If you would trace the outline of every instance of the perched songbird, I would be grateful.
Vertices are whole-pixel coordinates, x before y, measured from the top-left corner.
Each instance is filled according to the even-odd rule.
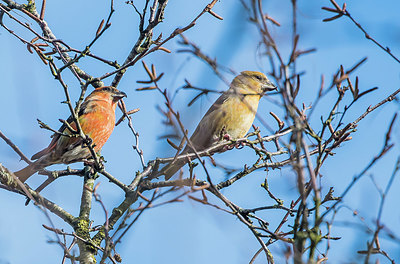
[[[252,71],[243,71],[241,74],[235,77],[232,82],[229,89],[222,94],[210,108],[201,120],[190,139],[196,151],[201,151],[210,147],[221,139],[221,135],[226,138],[236,139],[244,137],[251,127],[258,107],[259,101],[265,92],[275,90],[276,86],[271,83],[263,73]],[[160,171],[160,175],[165,175],[166,180],[173,176],[187,161],[181,160],[167,165]],[[192,148],[188,144],[180,155],[192,152]]]
[[[83,133],[91,138],[93,143],[95,152],[99,153],[101,149],[110,136],[115,126],[115,111],[118,101],[127,95],[126,94],[112,87],[101,87],[96,89],[86,98],[82,104],[78,115],[78,119]],[[83,161],[92,157],[89,149],[82,143],[82,139],[77,136],[70,137],[65,135],[71,135],[74,133],[64,124],[59,130],[60,133],[54,133],[53,138],[48,147],[33,155],[31,159],[36,161],[14,174],[24,183],[30,176],[48,166],[61,163],[68,164]],[[66,122],[74,129],[77,127],[71,116]],[[46,186],[41,186],[40,189],[42,189]]]

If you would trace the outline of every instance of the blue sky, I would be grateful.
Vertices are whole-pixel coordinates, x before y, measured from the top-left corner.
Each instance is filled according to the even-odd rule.
[[[221,211],[184,199],[183,203],[175,203],[146,211],[117,249],[126,263],[247,263],[260,246],[249,230],[235,218]],[[369,58],[352,77],[359,76],[361,91],[377,86],[377,91],[362,98],[348,114],[344,122],[352,121],[372,105],[383,99],[399,87],[399,64],[372,43],[346,18],[327,23],[321,20],[332,15],[320,8],[330,5],[330,1],[298,1],[299,49],[317,48],[317,52],[298,59],[298,70],[305,70],[297,103],[311,104],[318,90],[322,73],[328,83],[340,65],[349,68],[365,56]],[[63,90],[37,56],[28,53],[25,46],[4,30],[0,28],[0,83],[4,96],[0,97],[2,131],[29,156],[47,146],[51,133],[38,127],[36,117],[55,128],[59,127],[58,118],[68,118],[69,111],[66,105],[59,103],[64,100]],[[268,61],[259,58],[259,35],[254,25],[248,22],[246,13],[238,1],[220,1],[213,10],[224,18],[222,22],[207,14],[200,18],[196,26],[185,35],[211,57],[216,57],[220,63],[238,71],[247,70],[270,71]],[[23,197],[0,190],[0,210],[5,217],[0,217],[0,263],[53,263],[61,260],[62,250],[58,246],[46,242],[55,239],[54,235],[40,226],[49,222],[43,213],[31,204],[25,208]],[[331,243],[330,263],[347,263],[357,261],[355,251],[365,249],[367,237],[364,224],[373,227],[379,204],[379,194],[370,177],[371,175],[381,188],[385,187],[399,153],[399,146],[395,145],[394,149],[373,168],[347,196],[333,230],[333,236],[343,236],[342,240]],[[386,130],[393,115],[399,108],[399,104],[392,102],[374,112],[361,122],[351,141],[347,142],[335,151],[336,156],[328,161],[322,169],[324,192],[332,185],[335,189],[335,195],[339,195],[351,181],[352,177],[363,169],[382,146]],[[134,127],[140,134],[141,145],[146,161],[159,157],[170,157],[175,152],[158,137],[167,132],[156,106],[163,105],[163,98],[155,92],[137,92],[137,80],[147,79],[140,63],[127,72],[118,87],[129,95],[125,101],[128,109],[141,108],[133,117]],[[87,1],[69,1],[69,5],[48,1],[45,18],[56,36],[77,49],[82,49],[92,39],[101,20],[108,15],[109,2]],[[203,62],[187,54],[175,52],[180,48],[177,38],[164,46],[173,51],[171,55],[160,52],[144,58],[148,64],[155,64],[158,72],[166,73],[159,84],[172,94],[183,85],[185,77],[194,85],[222,91],[227,88]],[[400,24],[398,17],[400,2],[393,0],[381,2],[354,0],[347,3],[348,10],[366,29],[369,33],[399,56]],[[122,63],[137,37],[138,18],[132,8],[116,0],[112,26],[92,49],[93,53]],[[102,152],[107,161],[105,169],[127,184],[141,167],[137,154],[132,149],[134,139],[124,123],[117,127]],[[266,172],[260,171],[224,191],[224,195],[243,208],[274,204],[260,187]],[[164,38],[177,27],[186,26],[209,1],[169,1],[164,22],[156,29],[155,36],[162,31]],[[78,214],[82,180],[77,177],[64,177],[54,183],[42,193],[73,214]],[[271,31],[286,59],[291,50],[290,1],[264,1],[264,11],[281,23],[282,27],[272,27]],[[217,95],[212,94],[199,100],[189,108],[186,103],[195,95],[189,91],[181,91],[174,101],[174,106],[181,114],[184,123],[191,133]],[[271,189],[288,204],[297,194],[294,174],[289,168],[268,172]],[[383,222],[399,237],[397,227],[400,221],[398,181],[397,177],[384,207]],[[122,201],[124,193],[100,176],[100,195],[109,210]],[[11,170],[17,170],[25,165],[4,141],[0,141],[0,162]],[[243,161],[251,162],[251,151],[245,149],[215,156],[224,164],[234,166]],[[332,90],[315,111],[310,121],[317,127],[321,115],[326,115],[337,95]],[[79,65],[95,77],[112,69],[95,61],[85,58]],[[262,100],[258,113],[269,123],[275,125],[275,121],[267,114],[271,110],[283,117],[282,111],[267,100]],[[382,246],[395,259],[400,259],[398,242],[381,239]],[[74,98],[79,95],[79,85],[67,71],[64,77]],[[104,222],[104,214],[99,205],[95,203],[91,218],[98,224]],[[282,217],[282,212],[274,211],[263,214],[273,227]],[[278,243],[271,247],[278,263],[282,262],[284,247]],[[392,133],[393,141],[399,144],[400,132],[398,121]],[[34,176],[28,183],[33,186],[40,184],[44,176]],[[58,218],[51,217],[56,226],[69,230]],[[24,32],[7,19],[3,20],[18,32]],[[256,119],[255,123],[268,135],[267,131]],[[221,174],[215,173],[216,181],[223,179]],[[349,228],[349,222],[356,223],[357,228]],[[25,22],[31,22],[23,16],[16,16]],[[225,78],[230,80],[234,77],[226,73]],[[265,263],[261,256],[256,263]],[[359,214],[354,216],[355,208]],[[81,164],[71,165],[78,168]]]

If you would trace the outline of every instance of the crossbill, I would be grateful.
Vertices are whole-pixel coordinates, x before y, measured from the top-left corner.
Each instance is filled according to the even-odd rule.
[[[243,71],[233,79],[229,89],[220,96],[209,109],[199,123],[193,134],[189,139],[196,151],[202,151],[212,146],[221,140],[221,134],[225,138],[236,139],[244,137],[250,129],[255,117],[258,107],[259,101],[265,92],[275,90],[276,86],[271,83],[263,73],[252,71]],[[160,175],[165,175],[166,181],[170,178],[187,162],[183,160],[179,160],[167,165],[161,170]],[[193,152],[192,148],[187,144],[181,155]]]
[[[78,119],[81,127],[84,134],[92,138],[93,148],[96,153],[99,153],[101,149],[110,136],[115,126],[115,111],[118,101],[127,95],[126,94],[112,87],[98,87],[90,95],[86,97],[82,104],[78,115]],[[31,159],[36,161],[24,168],[14,173],[23,183],[37,171],[54,164],[69,164],[86,160],[92,157],[88,147],[84,145],[81,138],[77,136],[64,124],[59,130],[59,133],[55,133],[52,137],[53,138],[48,147],[33,155]],[[75,131],[77,127],[72,117],[69,117],[67,122]],[[40,189],[42,189],[46,186],[41,186]]]

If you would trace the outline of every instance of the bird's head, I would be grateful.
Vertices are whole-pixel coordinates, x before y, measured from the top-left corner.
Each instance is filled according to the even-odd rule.
[[[103,86],[105,87],[100,87],[95,89],[89,96],[91,99],[104,100],[111,102],[112,104],[116,104],[122,98],[127,96],[124,92],[120,91],[115,88],[111,86]]]
[[[266,92],[276,90],[276,86],[271,82],[269,80],[266,75],[260,72],[252,71],[243,71],[237,76],[233,80],[231,86],[237,92],[243,94],[257,94],[261,96]]]

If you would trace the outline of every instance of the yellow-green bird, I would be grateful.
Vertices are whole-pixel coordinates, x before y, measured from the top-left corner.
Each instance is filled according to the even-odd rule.
[[[229,136],[230,139],[236,139],[244,137],[251,127],[255,117],[259,103],[259,101],[265,92],[275,90],[276,86],[270,82],[266,76],[262,73],[254,71],[243,71],[233,79],[229,89],[220,96],[209,109],[200,122],[190,139],[196,151],[201,151],[206,149],[217,143],[224,135]],[[183,159],[167,165],[160,171],[160,175],[165,175],[166,181],[170,178],[186,163]],[[188,144],[180,155],[193,152],[192,148]]]

